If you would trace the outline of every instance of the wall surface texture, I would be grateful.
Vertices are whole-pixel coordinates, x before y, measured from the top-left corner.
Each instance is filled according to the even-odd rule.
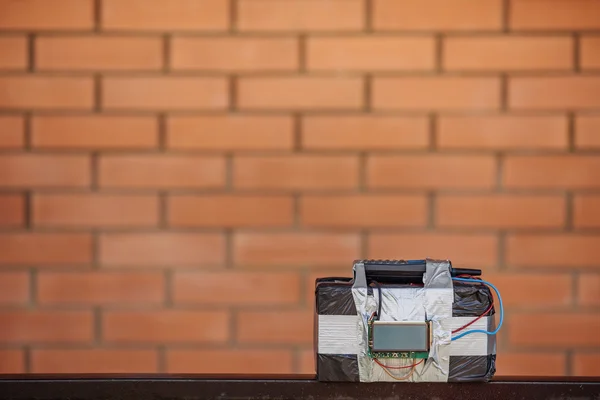
[[[478,267],[503,291],[507,316],[498,344],[499,375],[599,375],[600,367],[600,0],[0,0],[0,372],[199,372],[310,373],[314,370],[312,349],[314,278],[329,275],[350,275],[354,258],[450,258],[456,267]]]

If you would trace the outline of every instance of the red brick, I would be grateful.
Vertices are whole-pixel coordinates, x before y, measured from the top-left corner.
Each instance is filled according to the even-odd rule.
[[[363,106],[364,90],[362,78],[352,77],[298,76],[293,77],[241,77],[238,83],[238,104],[240,108],[249,110],[258,109],[294,110],[298,109],[338,110],[344,109],[357,110]]]
[[[343,31],[357,31],[363,29],[365,19],[363,2],[359,0],[330,0],[326,2],[315,0],[290,0],[283,3],[278,0],[240,0],[238,4],[237,17],[237,28],[242,31]]]
[[[569,37],[546,37],[514,36],[467,37],[450,37],[445,40],[443,52],[443,68],[447,70],[480,71],[493,71],[568,70],[573,68],[573,39]]]
[[[600,36],[585,36],[580,39],[580,56],[579,60],[581,68],[586,69],[600,69]]]
[[[36,373],[133,373],[149,373],[158,372],[158,356],[154,350],[112,349],[38,349],[32,351],[31,360],[31,372]]]
[[[356,188],[358,184],[358,158],[351,156],[290,155],[290,156],[252,157],[239,157],[234,160],[233,185],[240,189],[274,189],[297,190],[324,189],[330,190],[339,189],[349,189]]]
[[[428,204],[426,196],[422,195],[352,195],[348,196],[336,195],[327,196],[319,195],[302,197],[300,204],[300,212],[302,224],[306,226],[319,227],[423,227],[427,224]]]
[[[600,375],[600,353],[584,354],[579,354],[575,353],[573,360],[573,376],[587,376],[596,377]]]
[[[71,227],[149,227],[158,225],[159,215],[159,204],[157,196],[94,194],[38,194],[33,197],[32,207],[33,223],[38,226]]]
[[[25,373],[25,358],[23,353],[21,350],[13,349],[2,349],[0,352],[0,373],[5,374],[21,373]]]
[[[316,150],[355,150],[359,151],[370,150],[415,149],[423,149],[428,146],[429,136],[429,121],[424,117],[379,116],[375,115],[364,116],[306,116],[302,121],[302,146],[307,149]]]
[[[229,334],[229,317],[226,311],[197,311],[177,310],[147,311],[139,310],[137,311],[105,311],[103,317],[103,339],[108,342],[136,344],[149,343],[223,343],[227,341]]]
[[[510,265],[543,268],[553,267],[598,268],[597,260],[600,256],[600,247],[597,246],[600,236],[582,235],[552,234],[543,235],[525,234],[510,235],[507,240],[507,261]]]
[[[294,127],[292,118],[285,116],[265,116],[228,114],[223,116],[173,116],[168,119],[167,126],[168,135],[167,140],[167,147],[172,149],[187,150],[234,151],[273,150],[292,150],[294,143]]]
[[[93,335],[93,322],[92,313],[88,311],[68,311],[28,310],[22,309],[17,311],[0,311],[0,324],[6,328],[0,331],[0,343],[67,343],[71,344],[91,342]]]
[[[543,149],[566,150],[568,145],[568,122],[564,116],[533,116],[511,115],[489,115],[485,116],[440,116],[438,120],[437,146],[444,149],[471,149],[494,150]]]
[[[92,108],[94,93],[92,77],[39,76],[33,75],[16,75],[0,77],[0,107],[8,109],[64,109],[83,110]]]
[[[575,195],[573,203],[573,222],[575,227],[582,228],[587,228],[600,227],[600,196],[596,195]]]
[[[593,156],[578,156],[558,155],[556,156],[510,156],[505,159],[504,166],[503,183],[506,187],[513,188],[539,189],[548,188],[569,188],[576,189],[600,187],[600,158]]]
[[[101,187],[122,188],[147,188],[167,188],[171,189],[182,188],[210,188],[223,187],[225,183],[225,163],[224,158],[208,156],[143,155],[107,155],[100,158],[100,172],[99,181]]]
[[[311,344],[313,339],[313,321],[314,317],[313,313],[304,311],[268,311],[264,312],[254,311],[239,312],[238,317],[236,322],[238,339],[240,343],[291,344]]]
[[[299,55],[297,39],[284,37],[279,38],[259,37],[174,37],[171,46],[171,65],[174,70],[231,71],[292,71],[298,69],[299,63]]]
[[[103,79],[102,95],[103,107],[107,109],[144,110],[214,110],[225,109],[228,104],[228,85],[225,78],[217,77],[162,76],[147,77],[140,76],[138,77],[108,77]]]
[[[25,272],[2,272],[0,275],[0,304],[23,305],[29,301],[29,289],[30,285],[29,280],[29,273]]]
[[[490,110],[499,109],[500,103],[500,82],[497,78],[491,77],[429,76],[427,77],[375,77],[373,83],[373,108],[383,110],[402,109],[402,110],[425,111],[437,110],[441,111],[474,110]]]
[[[373,26],[378,30],[427,31],[473,31],[500,30],[502,26],[502,0],[481,0],[474,2],[467,0],[375,0],[373,4]]]
[[[391,156],[372,156],[368,159],[367,168],[367,183],[370,188],[408,188],[433,189],[456,188],[465,189],[486,188],[494,187],[496,170],[495,161],[492,157],[485,156],[425,155],[411,155]]]
[[[12,187],[16,188],[31,187],[38,187],[42,188],[53,187],[82,187],[90,185],[90,161],[88,156],[80,155],[60,155],[38,154],[10,154],[0,156],[0,187]]]
[[[435,43],[433,37],[407,37],[385,36],[364,36],[362,37],[319,37],[309,38],[307,44],[307,69],[315,71],[398,71],[433,70],[435,62]]]
[[[90,235],[86,234],[64,233],[5,233],[0,235],[0,264],[9,265],[53,265],[62,266],[87,264],[92,261],[92,239]]]
[[[517,228],[545,228],[560,227],[565,224],[566,217],[565,200],[564,196],[520,195],[440,195],[436,200],[436,223],[441,227]]]
[[[225,242],[223,237],[217,234],[161,232],[163,233],[126,233],[104,234],[100,236],[100,259],[102,264],[108,266],[130,266],[167,267],[213,265],[224,263],[225,251]]]
[[[358,234],[344,233],[240,233],[234,235],[234,260],[237,265],[252,266],[297,266],[342,265],[360,257],[360,238]]]
[[[571,305],[573,297],[572,292],[572,278],[570,274],[545,272],[537,274],[535,273],[490,273],[486,271],[484,274],[483,279],[494,284],[499,290],[502,297],[504,306],[509,308],[509,311],[513,309],[533,308],[538,309],[543,308],[550,309],[554,309],[558,307],[567,307]]]
[[[22,226],[25,221],[25,203],[22,195],[12,194],[0,194],[0,227],[11,226]]]
[[[300,360],[299,371],[295,371],[301,374],[311,374],[311,375],[316,373],[315,358],[315,351],[312,349],[308,349],[300,351]]]
[[[32,146],[47,149],[100,149],[104,150],[149,149],[156,148],[158,144],[158,123],[154,117],[119,116],[108,115],[96,116],[85,116],[71,115],[69,116],[37,116],[33,118],[32,127]]]
[[[575,147],[583,149],[595,149],[600,148],[600,116],[577,116],[575,120],[575,129],[576,133],[575,140]]]
[[[229,2],[225,0],[129,0],[103,0],[101,20],[103,29],[146,31],[221,31],[228,28],[229,14]]]
[[[93,0],[55,0],[51,1],[43,0],[0,0],[0,29],[33,30],[79,30],[90,29],[94,26],[93,5]]]
[[[496,364],[496,376],[565,376],[566,357],[564,353],[515,352],[499,352]]]
[[[190,195],[170,196],[167,218],[170,226],[185,227],[203,226],[208,227],[262,227],[291,226],[294,221],[294,209],[293,198],[286,196],[233,195],[204,195],[200,196]]]
[[[250,371],[254,374],[278,374],[294,372],[292,368],[292,353],[288,350],[274,350],[260,349],[246,350],[240,349],[234,350],[222,349],[189,350],[173,350],[167,351],[166,360],[166,368],[168,373],[180,373],[229,374],[246,373]],[[233,360],[243,360],[243,362],[237,362]]]
[[[135,304],[146,305],[159,304],[164,301],[165,293],[165,287],[162,273],[158,272],[52,272],[46,273],[42,272],[38,275],[37,280],[38,293],[37,298],[39,303],[43,305],[63,305],[67,304],[78,305],[122,305]]]
[[[19,116],[4,115],[0,115],[0,149],[16,149],[24,147],[24,126],[25,126],[23,118]]]
[[[578,285],[577,283],[578,291],[578,299],[577,301],[580,306],[590,306],[594,307],[600,306],[600,275],[596,274],[582,274],[578,276]]]
[[[293,273],[241,272],[226,272],[184,272],[176,274],[173,281],[173,299],[176,304],[194,304],[219,306],[232,305],[248,306],[253,305],[263,305],[268,306],[297,304],[300,299],[300,280],[298,275]],[[226,289],[227,295],[223,296]]]
[[[38,38],[36,44],[35,62],[37,69],[54,71],[61,70],[75,71],[82,70],[86,71],[113,70],[158,70],[162,68],[163,60],[162,52],[163,46],[161,38],[155,37],[142,37],[114,36],[74,36],[64,37],[60,36],[42,37]]]
[[[547,0],[512,0],[510,10],[510,28],[517,30],[575,30],[596,29],[600,28],[600,4],[593,0],[555,0],[549,3]]]
[[[538,313],[532,314],[520,313],[510,315],[510,324],[508,328],[509,339],[512,345],[534,347],[569,348],[588,346],[600,346],[600,336],[596,334],[600,328],[600,315],[592,313],[550,313],[544,314]]]
[[[23,36],[5,36],[0,38],[0,69],[23,70],[28,67],[28,48],[27,39]]]
[[[600,98],[598,94],[600,90],[600,77],[592,76],[554,76],[550,77],[514,77],[509,79],[508,98],[509,107],[513,109],[534,110],[591,109],[600,107]]]
[[[440,259],[449,259],[455,264],[467,267],[472,266],[479,268],[483,266],[495,266],[497,262],[498,252],[497,240],[494,234],[463,234],[423,233],[397,234],[381,233],[379,234],[370,234],[368,241],[368,257],[378,259],[421,259],[425,257]]]

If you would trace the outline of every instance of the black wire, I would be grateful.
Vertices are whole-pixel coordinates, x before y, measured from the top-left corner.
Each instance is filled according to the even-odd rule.
[[[379,294],[379,300],[377,316],[376,320],[380,320],[381,315],[382,303],[382,290],[380,284],[376,281],[373,280],[372,283],[377,287]]]

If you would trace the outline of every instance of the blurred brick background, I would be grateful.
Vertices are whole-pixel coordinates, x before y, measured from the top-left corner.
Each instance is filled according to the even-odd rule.
[[[313,372],[312,311],[314,278],[325,275],[350,275],[354,258],[450,258],[456,266],[479,267],[503,290],[508,315],[499,339],[498,375],[599,375],[600,367],[600,0],[0,0],[0,372]]]

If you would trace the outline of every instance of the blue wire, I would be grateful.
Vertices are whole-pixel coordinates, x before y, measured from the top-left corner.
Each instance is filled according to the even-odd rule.
[[[501,327],[503,322],[503,315],[504,313],[502,299],[500,294],[497,288],[492,284],[486,281],[477,279],[459,278],[451,278],[455,281],[474,283],[482,283],[487,285],[495,291],[499,301],[500,309],[500,319],[499,324],[495,330],[491,332],[485,330],[477,329],[468,330],[456,336],[451,339],[453,341],[463,337],[469,334],[476,333],[484,333],[488,335],[493,335],[497,334]]]

